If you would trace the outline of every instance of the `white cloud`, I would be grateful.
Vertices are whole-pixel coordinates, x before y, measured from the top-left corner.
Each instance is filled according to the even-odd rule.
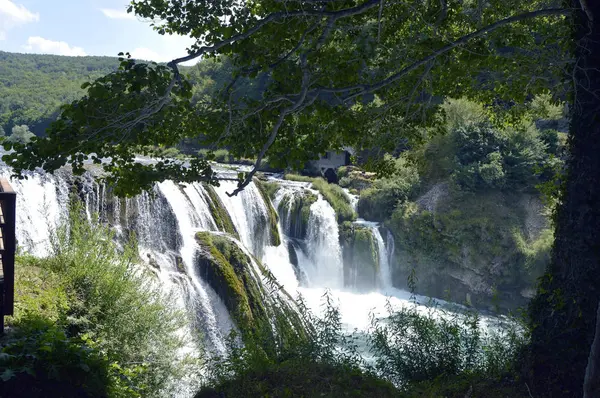
[[[132,58],[138,60],[142,60],[160,62],[164,62],[171,60],[164,57],[162,57],[156,52],[148,48],[143,47],[139,47],[130,52]]]
[[[105,8],[99,10],[108,18],[113,19],[126,19],[131,20],[135,19],[135,18],[134,14],[130,13],[128,13],[124,10],[116,9],[103,9]]]
[[[39,21],[39,13],[33,13],[20,4],[16,4],[10,0],[0,0],[0,40],[5,40],[7,31],[15,27],[25,24]]]
[[[82,47],[71,47],[68,43],[61,41],[53,41],[37,36],[28,38],[27,44],[24,49],[31,52],[38,53],[72,56],[83,56],[87,55]]]

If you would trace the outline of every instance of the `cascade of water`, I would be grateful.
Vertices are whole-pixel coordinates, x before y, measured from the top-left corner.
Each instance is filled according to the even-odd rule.
[[[32,173],[28,179],[20,180],[11,180],[11,184],[18,196],[16,207],[16,232],[17,244],[33,255],[42,256],[49,254],[51,236],[55,228],[68,212],[68,188],[66,182],[59,176],[51,176]],[[7,168],[2,168],[0,173],[3,178],[10,178],[11,171]]]
[[[221,354],[225,353],[224,338],[231,329],[233,324],[224,305],[213,290],[198,276],[195,267],[195,259],[197,248],[197,244],[195,240],[195,233],[201,230],[206,230],[206,225],[202,225],[203,221],[192,204],[184,194],[181,188],[171,181],[165,181],[157,185],[169,203],[176,217],[179,231],[182,240],[182,244],[179,253],[187,274],[190,278],[192,288],[188,293],[188,300],[193,307],[199,309],[195,313],[200,323],[212,348]],[[205,211],[209,213],[208,207]]]
[[[285,234],[289,235],[291,234],[292,212],[293,206],[296,199],[296,191],[287,187],[282,186],[278,190],[273,201],[274,208],[278,211],[280,218],[280,224]],[[284,209],[279,209],[280,205],[284,200],[286,205]]]
[[[303,267],[307,272],[311,281],[319,286],[323,286],[333,288],[339,288],[343,287],[343,268],[338,226],[335,212],[328,202],[319,195],[317,201],[310,206],[310,216],[308,222],[307,245],[308,257],[311,264],[305,264]]]
[[[185,184],[183,189],[195,209],[195,213],[200,219],[200,225],[207,230],[219,230],[209,209],[208,201],[210,200],[207,195],[203,186],[199,183],[195,183],[191,184]]]
[[[387,260],[389,272],[388,277],[389,275],[388,283],[383,286],[390,287],[392,286],[392,279],[391,270],[395,252],[395,244],[394,237],[391,231],[387,230],[386,241],[387,256]]]
[[[236,196],[231,197],[226,193],[234,191],[237,186],[235,182],[231,181],[224,181],[215,189],[219,197],[230,215],[242,242],[259,259],[263,258],[264,250],[269,238],[269,231],[268,224],[269,216],[267,208],[257,187],[252,183]]]
[[[384,289],[390,287],[391,287],[391,274],[388,253],[382,237],[379,230],[379,226],[376,226],[371,228],[372,233],[377,243],[378,250],[379,266],[379,278],[380,288]]]

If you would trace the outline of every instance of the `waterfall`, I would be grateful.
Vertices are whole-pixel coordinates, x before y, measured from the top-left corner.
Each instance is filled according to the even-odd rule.
[[[16,234],[17,244],[28,252],[38,256],[43,256],[49,253],[51,235],[54,228],[66,214],[69,194],[68,186],[60,176],[51,176],[32,173],[28,179],[18,180],[12,180],[11,184],[14,190],[19,194],[16,206]],[[0,174],[3,178],[10,178],[10,170],[3,168]]]
[[[191,289],[187,298],[193,307],[199,309],[194,312],[201,322],[207,338],[211,345],[217,352],[225,353],[225,347],[223,343],[226,334],[232,327],[232,322],[222,302],[207,284],[198,277],[195,267],[195,258],[197,247],[195,239],[195,233],[215,226],[214,221],[208,222],[209,208],[205,206],[202,217],[196,210],[195,206],[183,192],[197,192],[195,187],[189,185],[180,187],[171,181],[166,181],[158,184],[159,189],[170,204],[178,223],[179,234],[183,240],[179,252],[187,274],[190,278],[191,284]],[[196,202],[197,205],[203,202]]]
[[[389,257],[389,253],[387,249],[378,227],[373,227],[371,231],[376,240],[378,249],[379,267],[379,277],[380,288],[385,289],[391,287],[391,274]]]
[[[395,244],[394,237],[391,231],[387,230],[386,240],[387,256],[387,261],[388,271],[387,275],[388,279],[386,280],[389,281],[382,286],[386,287],[392,287],[392,276],[391,269],[393,264],[393,260],[395,252]]]
[[[311,212],[308,222],[307,245],[308,258],[311,264],[306,264],[304,268],[307,272],[311,281],[318,286],[333,288],[339,288],[343,287],[343,268],[338,226],[335,212],[328,202],[319,195],[319,197],[316,202],[312,204],[310,208]]]
[[[54,175],[35,172],[29,174],[30,179],[10,181],[17,194],[17,237],[19,246],[37,256],[48,255],[53,230],[67,217],[70,193],[75,192],[83,201],[89,218],[97,213],[102,222],[114,227],[119,240],[125,241],[131,234],[136,236],[141,260],[154,271],[166,292],[173,292],[179,307],[190,313],[189,334],[202,335],[204,340],[202,350],[225,354],[225,337],[235,326],[225,304],[198,269],[197,260],[200,253],[195,237],[197,231],[209,231],[213,234],[225,234],[216,216],[211,213],[213,193],[200,183],[182,184],[166,181],[156,184],[151,192],[125,199],[116,198],[110,189],[88,173],[81,177],[75,177],[62,170]],[[391,287],[391,261],[394,251],[394,240],[389,230],[384,241],[378,223],[356,221],[369,229],[376,244],[379,272],[370,291],[357,291],[344,286],[344,268],[339,229],[334,209],[318,192],[310,189],[309,184],[276,180],[280,185],[272,204],[279,213],[278,231],[282,240],[278,246],[272,246],[271,205],[253,182],[235,198],[226,195],[237,187],[231,180],[214,189],[240,238],[226,235],[249,256],[256,282],[264,285],[263,264],[274,275],[278,283],[291,295],[300,292],[309,308],[319,314],[322,294],[330,289],[335,304],[340,305],[342,321],[348,330],[367,327],[371,310],[374,315],[384,314],[388,300],[393,305],[406,305],[411,294]],[[285,292],[278,291],[272,296],[264,295],[265,302],[272,302],[277,297],[293,306]],[[10,177],[10,169],[0,166],[0,176]],[[199,350],[193,339],[187,349]],[[351,196],[355,205],[357,197]]]
[[[267,208],[258,189],[253,183],[247,186],[244,190],[234,197],[230,197],[226,194],[235,190],[237,183],[230,181],[224,181],[216,188],[216,192],[228,211],[244,245],[259,259],[263,257],[265,247],[269,237],[268,220],[269,216]]]

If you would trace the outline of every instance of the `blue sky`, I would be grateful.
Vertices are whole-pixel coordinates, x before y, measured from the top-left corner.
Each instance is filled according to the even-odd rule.
[[[0,50],[25,53],[40,53],[64,55],[100,55],[115,56],[120,52],[130,51],[135,58],[162,62],[186,55],[185,48],[193,43],[189,38],[177,36],[162,36],[153,31],[148,22],[143,21],[125,11],[130,0],[0,0]]]

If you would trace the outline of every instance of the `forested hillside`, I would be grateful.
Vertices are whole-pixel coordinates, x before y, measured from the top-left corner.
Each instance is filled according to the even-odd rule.
[[[51,55],[9,53],[0,51],[0,125],[8,135],[14,125],[26,125],[37,135],[41,135],[49,123],[55,118],[60,105],[80,98],[84,91],[80,88],[83,82],[93,80],[114,70],[119,66],[116,58],[91,56],[79,57],[70,57]]]
[[[85,93],[81,86],[84,82],[91,81],[117,69],[119,65],[118,59],[111,57],[90,56],[78,57],[38,54],[20,54],[0,51],[0,128],[9,136],[13,127],[25,125],[38,136],[43,135],[46,128],[58,115],[59,107],[64,104],[80,98]],[[193,85],[194,101],[207,100],[224,86],[232,68],[228,61],[205,60],[192,67],[181,67],[182,72],[186,74]],[[249,82],[236,89],[236,98],[250,98],[257,92]]]

